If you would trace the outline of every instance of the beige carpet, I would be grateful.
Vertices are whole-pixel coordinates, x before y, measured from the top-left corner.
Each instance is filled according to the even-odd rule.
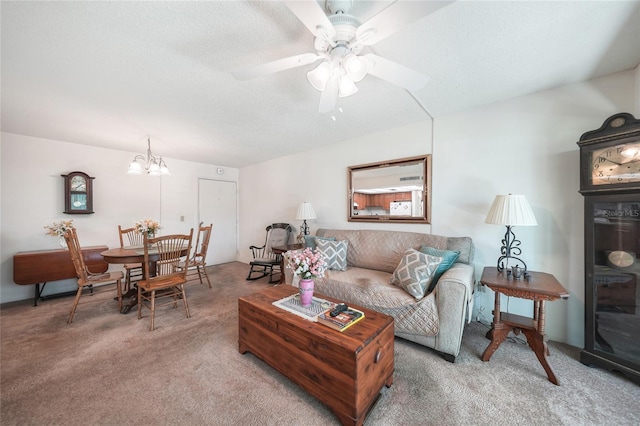
[[[3,305],[1,311],[0,424],[5,425],[240,425],[327,425],[339,423],[330,411],[290,381],[250,354],[240,355],[237,350],[237,297],[267,287],[266,279],[250,282],[244,280],[249,266],[239,263],[230,263],[209,268],[214,288],[210,289],[197,283],[188,285],[188,292],[192,318],[186,320],[182,309],[162,308],[156,318],[156,331],[148,331],[148,310],[140,321],[134,312],[119,315],[113,300],[103,298],[94,303],[80,305],[72,325],[65,324],[72,298],[48,299],[35,308],[27,301]],[[486,364],[479,359],[488,342],[484,336],[487,326],[472,322],[465,332],[462,350],[455,364],[448,363],[430,349],[396,338],[394,386],[386,390],[366,421],[367,425],[492,425],[500,423],[515,425],[640,425],[640,386],[605,370],[588,368],[578,362],[580,349],[550,342],[550,362],[561,383],[559,387],[550,383],[531,350],[516,341],[505,342]]]

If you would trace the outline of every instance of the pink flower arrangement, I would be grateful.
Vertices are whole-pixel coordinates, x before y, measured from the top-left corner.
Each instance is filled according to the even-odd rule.
[[[300,277],[300,279],[310,279],[323,276],[327,268],[327,264],[323,256],[319,250],[311,250],[310,248],[306,248],[301,251],[291,251],[287,253],[287,268],[291,269],[295,275]]]

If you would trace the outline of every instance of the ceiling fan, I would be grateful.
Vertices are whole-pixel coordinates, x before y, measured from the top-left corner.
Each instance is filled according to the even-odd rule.
[[[315,37],[314,46],[316,53],[305,53],[232,72],[236,79],[245,80],[322,61],[316,68],[306,74],[310,84],[321,93],[318,111],[324,113],[335,109],[338,97],[350,96],[358,91],[356,84],[369,74],[380,78],[411,91],[418,90],[426,85],[428,77],[416,71],[371,53],[361,54],[365,46],[371,46],[409,24],[447,5],[452,1],[396,1],[362,24],[353,16],[348,13],[353,3],[353,0],[326,0],[326,8],[331,13],[327,16],[316,0],[283,0],[285,4],[309,30]]]

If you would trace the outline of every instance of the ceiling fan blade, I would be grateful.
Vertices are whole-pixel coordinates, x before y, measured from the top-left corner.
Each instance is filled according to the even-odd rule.
[[[398,0],[387,7],[357,28],[356,38],[365,45],[372,45],[401,29],[407,25],[453,2],[454,1],[400,1]]]
[[[298,18],[309,30],[314,36],[324,36],[331,38],[335,36],[336,32],[333,26],[319,4],[314,0],[286,0],[282,2],[298,17]]]
[[[304,54],[288,57],[263,64],[246,68],[239,70],[233,71],[232,74],[237,80],[246,80],[273,73],[313,63],[322,58],[315,53],[306,53]]]
[[[368,73],[411,91],[417,91],[425,86],[430,78],[421,73],[396,63],[383,58],[374,54],[367,54],[362,56],[367,59],[369,63]]]
[[[335,108],[338,96],[338,81],[339,77],[335,75],[328,81],[325,90],[321,92],[320,101],[318,111],[320,113],[325,113],[333,111]]]

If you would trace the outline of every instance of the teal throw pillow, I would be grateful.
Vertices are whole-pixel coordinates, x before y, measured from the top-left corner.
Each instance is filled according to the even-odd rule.
[[[405,253],[390,280],[390,284],[400,287],[413,296],[418,300],[422,299],[427,293],[427,289],[432,281],[436,269],[443,258],[428,255],[414,249],[408,249]]]
[[[310,248],[314,251],[317,247],[317,240],[320,239],[330,241],[335,241],[335,237],[319,237],[311,235],[306,235],[304,236],[305,242],[305,247]]]
[[[443,250],[423,245],[420,249],[420,251],[431,256],[442,257],[442,261],[436,270],[432,281],[427,291],[428,294],[434,289],[439,279],[445,271],[446,272],[455,263],[461,253],[458,251]]]
[[[333,270],[345,271],[347,268],[347,252],[348,242],[347,240],[337,241],[333,241],[322,239],[317,239],[316,241],[318,249],[324,257],[328,267],[328,269]]]

